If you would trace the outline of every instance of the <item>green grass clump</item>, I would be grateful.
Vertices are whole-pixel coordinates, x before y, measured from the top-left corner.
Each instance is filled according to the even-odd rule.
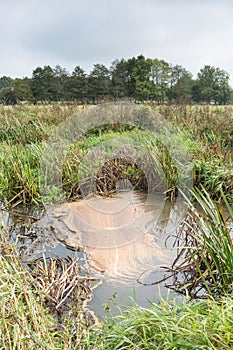
[[[22,263],[15,246],[7,243],[5,236],[10,234],[0,227],[0,349],[13,350],[26,350],[30,349],[35,350],[73,350],[80,349],[80,338],[88,326],[88,320],[86,312],[83,304],[86,297],[88,299],[91,292],[89,285],[90,280],[80,277],[80,268],[76,260],[65,261],[49,259],[49,265],[46,264],[46,260],[33,262],[32,266],[28,265],[23,268]]]
[[[42,150],[42,146],[34,144],[24,146],[4,143],[3,142],[0,153],[0,160],[2,165],[0,169],[0,197],[8,199],[11,202],[36,203],[36,204],[40,202],[39,173],[39,161]]]
[[[32,105],[12,106],[0,106],[0,200],[2,201],[24,203],[41,203],[41,198],[39,182],[40,158],[42,153],[43,145],[49,138],[57,126],[78,111],[79,107],[72,105],[56,105],[46,105],[36,106]]]
[[[212,198],[219,199],[222,191],[227,196],[229,200],[233,201],[233,187],[232,183],[233,165],[233,106],[227,106],[174,105],[164,105],[155,107],[164,117],[176,127],[177,126],[187,134],[187,140],[183,140],[187,146],[193,162],[193,184],[200,189],[203,187],[208,191]]]
[[[179,349],[189,350],[194,349],[222,349],[220,350],[232,349],[233,345],[233,300],[230,298],[225,298],[219,303],[212,300],[193,302],[189,302],[185,301],[180,304],[173,303],[162,300],[159,305],[153,304],[148,310],[135,305],[127,309],[127,311],[119,316],[106,320],[102,327],[95,327],[89,330],[83,342],[84,349],[110,349],[129,349],[133,350],[146,349],[166,350]]]
[[[193,178],[194,185],[200,189],[203,188],[210,194],[212,198],[219,200],[223,193],[231,202],[233,198],[233,183],[232,179],[233,169],[232,163],[228,164],[226,163],[216,156],[213,157],[206,160],[195,160],[193,164],[193,168],[194,180]]]
[[[55,329],[56,323],[36,298],[36,294],[33,285],[33,280],[28,272],[21,267],[19,259],[15,253],[14,249],[10,245],[1,243],[0,268],[0,349],[20,349],[24,350],[33,349],[56,349],[57,342]]]
[[[233,211],[226,197],[222,194],[225,205],[225,210],[211,199],[209,194],[203,189],[201,191],[197,189],[192,193],[196,201],[197,208],[189,202],[191,212],[186,220],[181,227],[177,238],[179,246],[183,247],[173,267],[175,274],[180,273],[183,277],[183,284],[179,278],[177,282],[181,290],[188,291],[191,296],[199,296],[199,291],[206,296],[206,294],[215,298],[225,294],[231,293],[233,289],[233,242],[232,233]]]

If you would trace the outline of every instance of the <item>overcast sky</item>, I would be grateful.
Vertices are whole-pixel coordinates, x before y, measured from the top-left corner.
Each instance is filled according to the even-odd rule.
[[[193,73],[195,78],[197,72],[206,64],[216,66],[226,70],[231,76],[231,86],[233,82],[233,0],[105,0],[0,0],[0,12],[1,16],[0,25],[0,76],[5,75],[15,77],[31,76],[33,69],[39,66],[59,64],[71,71],[76,65],[80,65],[88,74],[94,63],[104,63],[108,68],[114,59],[128,58],[142,54],[146,57],[163,59],[171,64],[180,64]]]

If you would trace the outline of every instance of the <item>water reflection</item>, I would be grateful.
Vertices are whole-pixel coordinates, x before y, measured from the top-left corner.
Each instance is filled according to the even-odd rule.
[[[169,240],[170,246],[166,246],[165,241],[174,232],[186,213],[186,206],[180,202],[171,203],[165,200],[164,196],[153,194],[147,195],[131,191],[117,193],[119,194],[112,198],[93,197],[89,199],[60,206],[47,208],[46,214],[39,210],[27,213],[24,217],[19,215],[20,211],[5,212],[2,216],[2,220],[11,228],[11,241],[17,241],[23,252],[24,262],[40,257],[44,253],[48,256],[57,256],[61,257],[76,256],[81,264],[87,268],[91,274],[103,281],[94,293],[94,297],[90,304],[93,309],[99,314],[103,314],[103,308],[99,303],[103,304],[111,293],[118,292],[117,304],[127,304],[131,297],[134,289],[137,303],[146,307],[148,297],[152,302],[158,300],[158,287],[153,286],[149,287],[139,284],[138,279],[142,283],[149,284],[155,280],[163,278],[164,273],[160,266],[169,266],[177,253],[172,247],[172,240]],[[161,286],[163,295],[167,291]]]
[[[174,257],[174,253],[170,247],[165,246],[165,241],[168,236],[172,234],[183,217],[186,207],[179,202],[173,203],[166,201],[163,196],[154,194],[149,196],[132,191],[127,192],[122,192],[113,198],[93,197],[87,200],[65,204],[60,206],[48,208],[47,215],[36,224],[44,231],[52,228],[49,238],[63,243],[68,247],[75,250],[82,248],[87,255],[87,263],[92,272],[110,283],[118,285],[122,284],[135,285],[139,277],[146,271],[162,265],[170,265]]]

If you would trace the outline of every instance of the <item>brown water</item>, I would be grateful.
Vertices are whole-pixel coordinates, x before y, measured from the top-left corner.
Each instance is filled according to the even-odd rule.
[[[78,202],[68,203],[55,207],[48,207],[45,214],[36,224],[36,231],[40,230],[40,234],[34,239],[27,237],[27,233],[24,229],[23,240],[29,246],[24,252],[24,257],[26,261],[39,256],[44,252],[48,255],[69,256],[77,256],[79,260],[91,274],[99,278],[102,282],[94,291],[94,296],[89,305],[97,315],[103,315],[104,306],[113,295],[117,293],[114,304],[123,305],[130,303],[132,296],[141,306],[148,306],[148,301],[155,302],[159,299],[159,288],[164,297],[168,292],[162,283],[159,287],[150,284],[164,276],[163,266],[170,266],[176,254],[176,250],[172,248],[172,236],[183,217],[186,211],[186,207],[183,203],[178,201],[172,204],[168,202],[160,195],[153,194],[148,196],[137,192],[129,191],[120,193],[112,198],[92,197]],[[12,240],[21,235],[19,225],[12,232]],[[9,213],[5,213],[5,222],[7,216],[8,224],[11,219]],[[29,225],[33,220],[33,214],[30,219]],[[37,217],[41,215],[39,211]]]

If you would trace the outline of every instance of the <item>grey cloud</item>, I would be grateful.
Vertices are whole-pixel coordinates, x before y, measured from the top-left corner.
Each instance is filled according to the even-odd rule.
[[[0,25],[1,37],[0,76],[5,74],[17,76],[30,75],[35,66],[47,64],[54,65],[58,63],[70,69],[78,64],[87,69],[91,68],[92,64],[99,62],[108,65],[116,58],[127,58],[141,53],[148,57],[158,57],[175,64],[181,64],[195,74],[204,64],[210,64],[218,66],[227,70],[233,75],[233,67],[231,63],[233,56],[232,40],[233,24],[231,19],[233,12],[233,3],[229,0],[218,1],[214,0],[191,1],[179,0],[120,0],[116,1],[106,0],[66,0],[41,0],[40,2],[32,0],[9,0],[0,5],[0,9],[2,17]]]

